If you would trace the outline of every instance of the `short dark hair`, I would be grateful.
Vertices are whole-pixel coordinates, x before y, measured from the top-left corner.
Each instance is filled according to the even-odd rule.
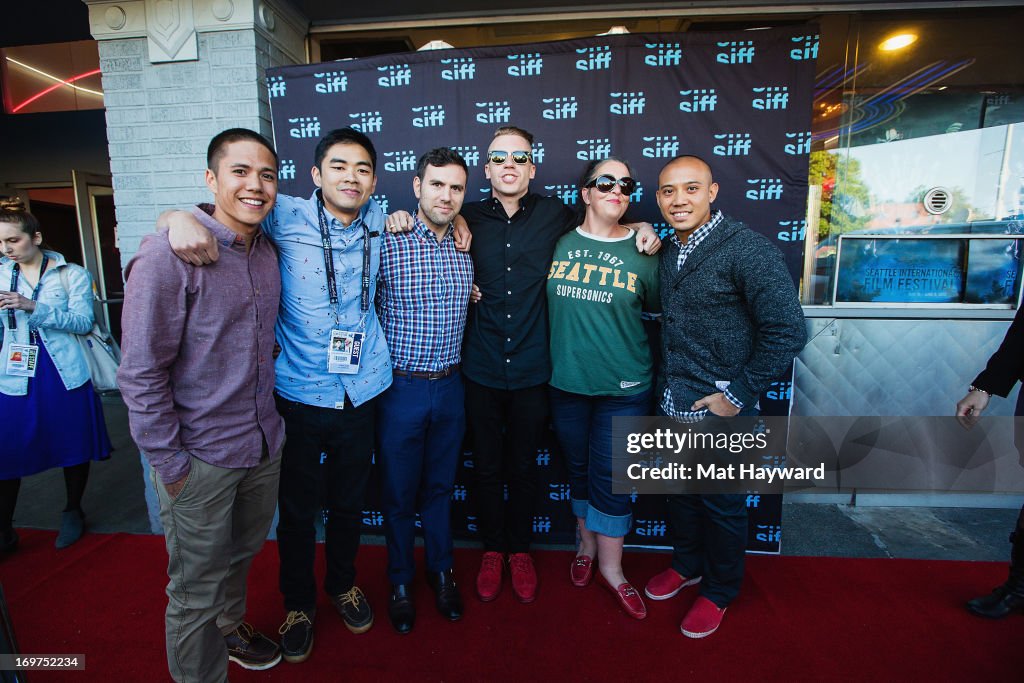
[[[514,126],[504,126],[498,128],[495,132],[493,138],[504,135],[515,135],[524,138],[532,147],[534,140],[534,135],[524,129]]]
[[[27,211],[23,201],[17,197],[4,197],[0,199],[0,222],[17,224],[23,232],[30,236],[33,236],[40,231],[40,224],[38,220],[34,215]]]
[[[610,161],[618,162],[626,166],[630,177],[636,179],[636,174],[632,165],[626,160],[620,157],[614,156],[608,156],[603,158],[592,160],[588,163],[580,177],[578,186],[580,190],[596,178],[596,171],[599,166]]]
[[[345,127],[329,131],[317,144],[314,155],[315,166],[322,171],[322,163],[329,149],[336,144],[355,144],[363,147],[370,157],[372,169],[376,170],[377,156],[375,148],[369,137],[362,132],[352,127]]]
[[[468,178],[468,168],[463,156],[453,149],[446,147],[439,147],[431,150],[420,157],[418,162],[416,174],[421,182],[424,178],[427,166],[442,167],[450,165],[458,165],[465,171]]]
[[[216,173],[218,164],[226,153],[225,149],[228,144],[239,141],[252,141],[262,145],[271,152],[275,163],[275,169],[279,163],[278,156],[271,143],[266,137],[252,130],[243,128],[230,128],[216,135],[209,144],[207,154],[207,168]]]

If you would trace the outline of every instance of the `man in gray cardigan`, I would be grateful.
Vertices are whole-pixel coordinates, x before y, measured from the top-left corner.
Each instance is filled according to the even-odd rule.
[[[660,173],[657,200],[664,218],[675,232],[665,243],[660,262],[663,360],[659,385],[659,413],[683,422],[698,422],[710,413],[721,416],[758,415],[758,395],[786,371],[806,342],[805,324],[797,293],[778,248],[767,239],[710,207],[718,192],[709,164],[696,156],[683,156],[670,161]],[[692,639],[705,637],[716,631],[729,604],[736,598],[742,581],[747,527],[746,497],[741,494],[669,496],[669,524],[674,548],[672,566],[649,580],[644,593],[653,600],[667,600],[687,586],[703,581],[701,593],[681,623],[681,632]]]

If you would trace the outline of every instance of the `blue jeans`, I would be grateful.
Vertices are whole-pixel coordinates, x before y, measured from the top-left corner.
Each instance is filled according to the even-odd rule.
[[[557,438],[566,457],[569,472],[571,505],[574,515],[585,520],[586,528],[596,533],[611,537],[624,537],[631,527],[631,508],[628,494],[612,494],[612,417],[617,416],[643,416],[649,414],[652,395],[652,390],[629,396],[589,396],[566,392],[550,387],[550,396],[552,422]]]
[[[434,573],[452,568],[451,496],[465,428],[463,376],[456,372],[447,377],[435,380],[395,376],[392,386],[380,396],[377,423],[378,444],[377,458],[382,480],[381,504],[388,555],[388,578],[394,584],[410,584],[414,576],[415,513],[419,510],[424,534],[427,571]]]

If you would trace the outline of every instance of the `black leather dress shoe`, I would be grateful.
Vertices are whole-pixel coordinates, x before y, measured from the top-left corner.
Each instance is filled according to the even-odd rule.
[[[457,621],[462,617],[463,609],[462,599],[450,569],[442,572],[428,574],[428,581],[435,594],[435,604],[439,613],[448,620]]]
[[[393,588],[391,597],[389,601],[388,610],[390,621],[398,633],[403,634],[409,633],[412,629],[415,621],[415,607],[413,601],[412,587],[407,584],[395,584]]]

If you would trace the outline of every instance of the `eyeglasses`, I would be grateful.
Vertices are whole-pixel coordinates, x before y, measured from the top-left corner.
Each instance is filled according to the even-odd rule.
[[[604,174],[588,182],[584,187],[589,188],[594,188],[603,193],[611,192],[617,184],[621,189],[623,194],[627,195],[631,195],[636,188],[637,182],[632,178],[628,176],[616,179],[612,175]]]
[[[523,165],[531,162],[533,154],[529,151],[513,151],[511,154],[514,163],[518,165]],[[490,163],[499,164],[504,164],[510,153],[506,151],[498,150],[493,150],[488,153],[488,158]]]

